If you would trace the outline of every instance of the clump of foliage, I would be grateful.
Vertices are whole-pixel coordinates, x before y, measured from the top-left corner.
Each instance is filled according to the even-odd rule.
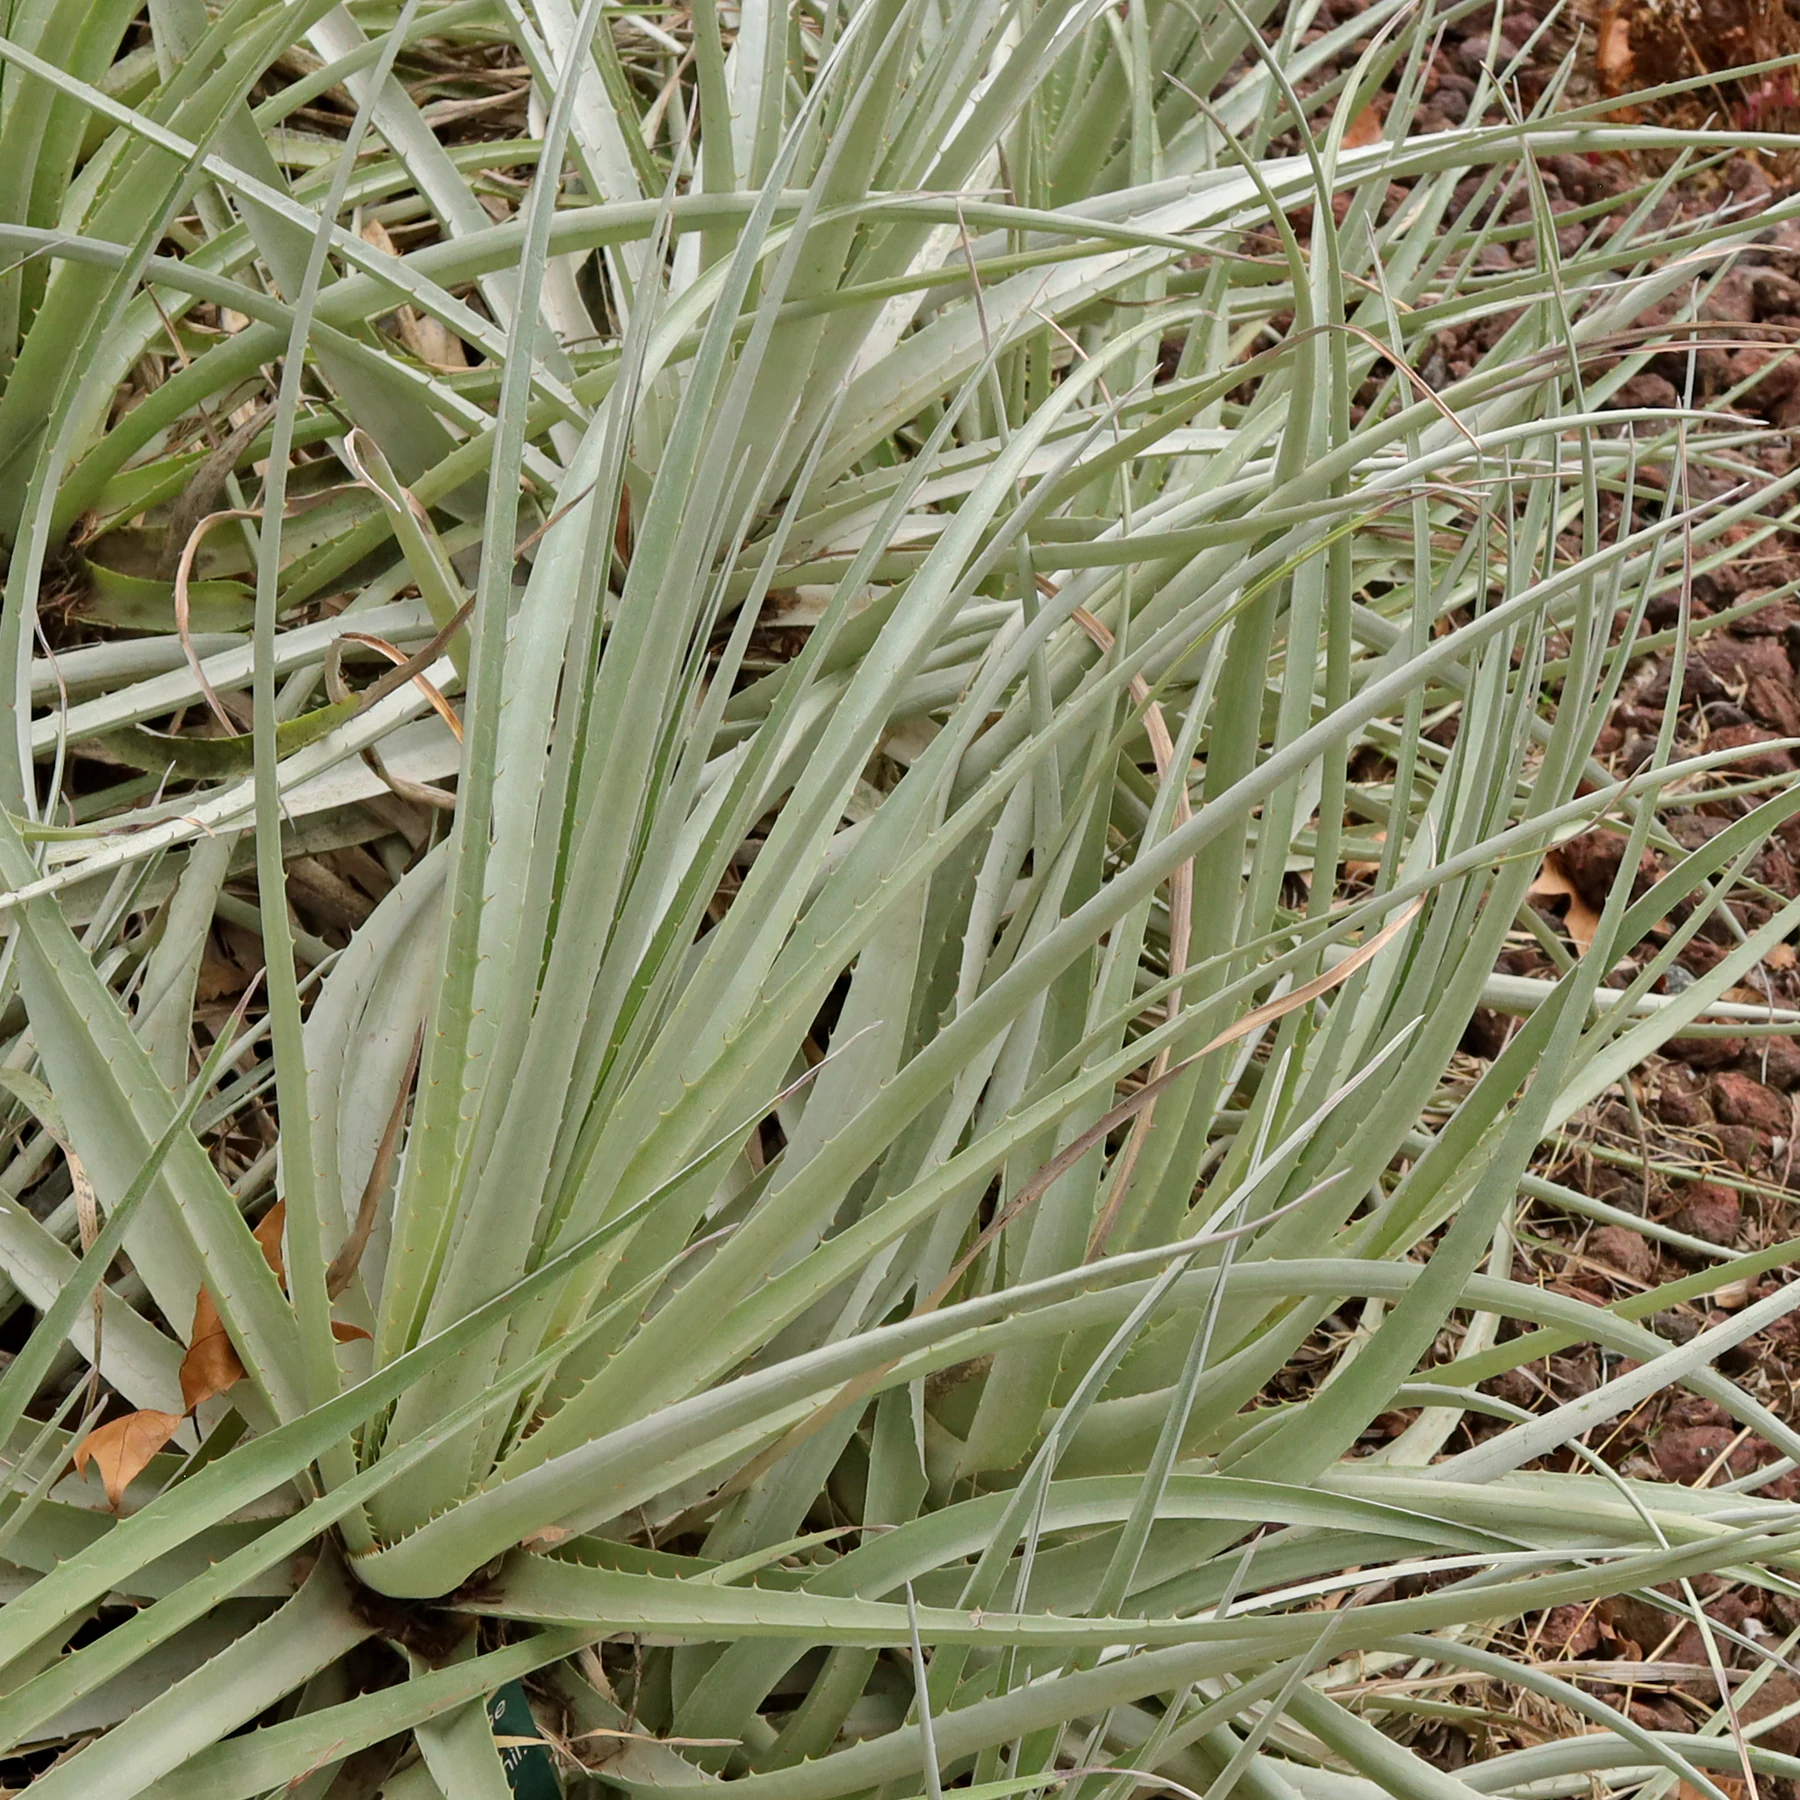
[[[1680,1343],[1655,1315],[1781,1267],[1784,1244],[1605,1308],[1511,1280],[1511,1212],[1536,1148],[1672,1036],[1795,1028],[1726,996],[1800,918],[1767,894],[1753,929],[1723,909],[1800,794],[1662,741],[1625,777],[1592,753],[1647,616],[1681,652],[1690,580],[1786,524],[1798,474],[1770,480],[1740,419],[1607,403],[1699,316],[1709,286],[1771,215],[1670,219],[1671,184],[1727,141],[1542,104],[1520,117],[1496,68],[1458,128],[1409,136],[1439,20],[1388,0],[1327,31],[1264,0],[876,0],[635,13],[589,1],[39,0],[0,39],[0,525],[10,554],[0,644],[7,1156],[0,1741],[45,1796],[468,1796],[720,1785],[781,1800],[886,1794],[1294,1796],[1722,1792],[1713,1775],[1797,1775],[1754,1705],[1783,1644],[1692,1734],[1648,1729],[1510,1646],[1522,1617],[1619,1593],[1709,1625],[1694,1580],[1718,1572],[1793,1594],[1800,1512],[1744,1480],[1678,1489],[1616,1475],[1585,1444],[1590,1430],[1681,1384],[1796,1458],[1800,1443],[1719,1361],[1796,1304],[1783,1284]],[[1545,850],[1602,820],[1628,874],[1555,981],[1493,975]],[[1446,1677],[1499,1680],[1562,1710],[1571,1732],[1449,1775],[1408,1743]],[[1578,1342],[1610,1359],[1594,1391],[1523,1414],[1480,1384]],[[347,934],[289,909],[355,848],[385,892]],[[1637,157],[1612,197],[1553,212],[1541,159]],[[1665,806],[1721,782],[1757,805],[1694,851],[1669,836]],[[1693,932],[1730,917],[1735,941],[1679,993],[1661,979]],[[1457,1054],[1480,1004],[1520,1020],[1485,1066]],[[209,985],[224,931],[256,949],[261,985]],[[1395,1408],[1418,1413],[1378,1454],[1357,1446]]]

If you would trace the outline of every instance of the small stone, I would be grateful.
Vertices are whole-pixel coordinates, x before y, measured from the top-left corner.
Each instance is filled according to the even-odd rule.
[[[1759,674],[1751,678],[1746,688],[1745,703],[1748,710],[1783,737],[1800,737],[1800,701],[1790,683]]]
[[[1689,1485],[1707,1473],[1738,1436],[1737,1431],[1729,1426],[1696,1426],[1662,1432],[1655,1441],[1651,1452],[1664,1479],[1683,1485]],[[1756,1465],[1756,1448],[1748,1440],[1731,1452],[1729,1471],[1719,1468],[1712,1478],[1716,1480],[1749,1473]]]
[[[1521,1370],[1514,1369],[1503,1372],[1485,1385],[1486,1389],[1502,1401],[1522,1409],[1530,1409],[1541,1397],[1541,1391],[1537,1384]]]
[[[1697,1070],[1721,1069],[1739,1061],[1745,1051],[1745,1040],[1736,1038],[1675,1038],[1665,1048],[1665,1053],[1682,1061]]]
[[[1747,1040],[1743,1066],[1753,1077],[1768,1086],[1789,1094],[1800,1087],[1800,1045],[1787,1036]]]
[[[1586,1252],[1592,1260],[1618,1272],[1635,1282],[1647,1282],[1653,1273],[1656,1259],[1651,1245],[1638,1233],[1622,1226],[1608,1225],[1592,1230],[1586,1241]]]
[[[1728,379],[1734,384],[1755,378],[1755,385],[1746,396],[1752,408],[1769,417],[1769,410],[1788,398],[1800,380],[1800,371],[1796,371],[1792,358],[1780,356],[1775,347],[1757,345],[1739,349],[1729,358]]]
[[[1794,633],[1800,626],[1800,610],[1790,601],[1772,601],[1750,614],[1737,620],[1732,627],[1734,634],[1745,638],[1761,636],[1780,637],[1787,643],[1791,664],[1794,645]],[[1800,369],[1795,369],[1795,383],[1800,385]]]
[[[1629,1712],[1633,1722],[1649,1730],[1677,1733],[1685,1733],[1690,1729],[1691,1721],[1679,1702],[1671,1696],[1653,1699],[1635,1698],[1631,1700]]]
[[[1774,637],[1736,637],[1714,631],[1695,647],[1695,655],[1713,675],[1733,687],[1745,686],[1753,677],[1762,676],[1785,683],[1793,680],[1793,667],[1782,642]]]
[[[1702,317],[1712,320],[1746,324],[1755,321],[1753,280],[1747,272],[1734,270],[1718,281],[1702,305]]]
[[[1800,1698],[1800,1685],[1790,1676],[1776,1673],[1760,1686],[1743,1704],[1743,1717],[1746,1723],[1753,1722],[1794,1705]],[[1757,1746],[1790,1756],[1800,1752],[1800,1713],[1756,1735]]]
[[[1743,1222],[1742,1201],[1734,1190],[1715,1183],[1699,1182],[1687,1187],[1682,1195],[1682,1203],[1669,1221],[1671,1226],[1687,1235],[1723,1247],[1734,1247],[1742,1230]]]
[[[1596,1648],[1601,1640],[1596,1609],[1590,1606],[1569,1604],[1551,1609],[1545,1616],[1537,1633],[1539,1644],[1564,1657],[1579,1657]]]
[[[1760,315],[1764,317],[1792,312],[1800,308],[1800,281],[1796,281],[1792,276],[1771,270],[1757,272],[1753,282],[1753,297]]]
[[[1713,1132],[1726,1159],[1740,1170],[1749,1171],[1755,1166],[1760,1148],[1758,1133],[1750,1127],[1725,1124],[1713,1126]]]
[[[1792,1111],[1786,1099],[1741,1070],[1725,1070],[1715,1075],[1712,1084],[1712,1099],[1716,1117],[1725,1124],[1748,1126],[1771,1137],[1786,1134],[1792,1127]]]
[[[1464,1053],[1485,1061],[1491,1061],[1501,1053],[1512,1032],[1514,1021],[1506,1015],[1484,1008],[1475,1008],[1458,1046]]]
[[[1771,840],[1759,854],[1751,869],[1752,877],[1788,897],[1793,897],[1800,892],[1800,874],[1796,870],[1790,853],[1780,842]]]
[[[1760,726],[1745,724],[1725,726],[1711,732],[1704,747],[1709,752],[1735,750],[1741,753],[1719,771],[1743,779],[1763,779],[1792,772],[1795,766],[1793,755],[1787,750],[1776,748],[1758,750],[1755,746],[1772,743],[1772,735]]]
[[[1680,397],[1671,382],[1661,376],[1645,371],[1631,377],[1613,394],[1606,404],[1617,409],[1636,408],[1668,409],[1680,406]]]
[[[1699,934],[1688,942],[1679,953],[1679,962],[1696,977],[1710,974],[1725,958],[1727,952],[1723,942],[1724,928],[1710,918],[1701,928]],[[1739,1050],[1724,1058],[1725,1062],[1735,1061],[1741,1052],[1741,1042]],[[1697,1067],[1706,1066],[1696,1057],[1690,1055],[1689,1059]],[[1720,1044],[1739,1040],[1712,1040]],[[1728,822],[1722,819],[1711,822],[1722,825]],[[1711,1066],[1722,1066],[1717,1061]],[[1714,936],[1715,926],[1719,936]]]
[[[1647,1656],[1672,1633],[1678,1622],[1672,1615],[1651,1602],[1630,1594],[1609,1597],[1599,1602],[1595,1612],[1609,1629],[1614,1638],[1637,1647],[1640,1658]]]
[[[1671,1308],[1653,1315],[1648,1322],[1651,1328],[1659,1336],[1675,1344],[1686,1344],[1699,1334],[1702,1327],[1698,1319],[1689,1312],[1678,1308]]]
[[[1711,1107],[1704,1095],[1678,1064],[1664,1070],[1652,1109],[1660,1120],[1673,1126],[1690,1128],[1711,1122]]]
[[[1603,907],[1622,867],[1626,840],[1614,832],[1589,831],[1560,843],[1557,848],[1557,860],[1582,899],[1595,909]],[[1633,898],[1639,897],[1653,885],[1660,871],[1660,862],[1653,852],[1644,851],[1633,884]]]

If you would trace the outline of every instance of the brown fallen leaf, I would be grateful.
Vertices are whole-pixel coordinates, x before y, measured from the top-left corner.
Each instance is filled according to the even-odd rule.
[[[1365,147],[1381,141],[1384,130],[1384,120],[1382,110],[1376,102],[1371,102],[1359,112],[1348,127],[1343,142],[1345,148]]]
[[[468,367],[467,354],[462,340],[442,322],[409,306],[402,306],[398,311],[397,323],[401,340],[418,360],[437,370],[460,370]]]
[[[282,1237],[285,1219],[285,1200],[278,1200],[269,1210],[255,1228],[252,1235],[260,1247],[270,1268],[285,1290],[285,1271],[282,1248]]]
[[[1633,84],[1635,69],[1630,34],[1630,0],[1621,0],[1604,8],[1598,23],[1595,66],[1597,77],[1604,92],[1610,95],[1622,93]]]
[[[184,1416],[145,1408],[104,1424],[78,1445],[72,1456],[76,1470],[84,1475],[90,1462],[100,1471],[110,1507],[117,1512],[127,1487],[174,1435],[184,1421]]]
[[[1583,897],[1571,879],[1556,852],[1552,851],[1546,857],[1528,892],[1531,900],[1550,900],[1566,897],[1567,904],[1562,916],[1570,938],[1583,954],[1591,948],[1600,923],[1600,915]]]
[[[1560,857],[1553,851],[1547,854],[1528,891],[1529,898],[1538,898],[1579,897],[1579,892]]]
[[[372,1334],[364,1328],[343,1321],[333,1320],[331,1324],[332,1334],[336,1342],[345,1343],[360,1340],[372,1339]]]
[[[178,1372],[185,1406],[191,1413],[207,1400],[231,1388],[246,1372],[230,1341],[210,1292],[203,1287],[197,1295],[195,1313],[188,1347]]]
[[[206,1288],[199,1291],[187,1350],[179,1374],[184,1401],[190,1412],[206,1401],[226,1391],[247,1373],[225,1330],[214,1299]],[[286,1203],[278,1200],[252,1232],[270,1268],[286,1286],[281,1245]]]
[[[419,360],[436,369],[459,370],[469,366],[463,341],[440,321],[404,303],[395,308],[395,322],[401,342]],[[398,248],[381,222],[371,217],[363,221],[359,232],[365,242],[390,255],[399,256]]]
[[[1580,952],[1584,953],[1591,949],[1600,925],[1600,915],[1584,901],[1577,897],[1572,899],[1564,916],[1564,923],[1574,944]]]

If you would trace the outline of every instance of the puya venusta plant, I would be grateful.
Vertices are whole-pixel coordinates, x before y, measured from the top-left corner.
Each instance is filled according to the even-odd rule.
[[[1738,1480],[1689,1491],[1622,1477],[1585,1452],[1585,1433],[1680,1384],[1792,1456],[1800,1439],[1720,1362],[1795,1304],[1782,1283],[1683,1344],[1655,1314],[1783,1267],[1779,1245],[1607,1309],[1511,1280],[1512,1227],[1539,1149],[1673,1035],[1796,1029],[1729,994],[1800,921],[1748,871],[1800,797],[1674,735],[1626,775],[1593,754],[1646,616],[1789,523],[1796,476],[1750,480],[1753,427],[1720,408],[1608,405],[1649,358],[1696,340],[1706,292],[1770,215],[1665,218],[1684,168],[1735,143],[1543,104],[1525,116],[1490,72],[1458,129],[1410,135],[1439,19],[1389,3],[1317,34],[1309,6],[899,1],[642,15],[554,0],[360,6],[44,1],[0,39],[0,526],[6,541],[3,893],[10,1123],[0,1267],[20,1354],[0,1386],[7,1436],[0,1737],[47,1794],[498,1796],[531,1771],[576,1793],[722,1784],[784,1800],[871,1794],[1295,1795],[1722,1791],[1714,1776],[1799,1774],[1751,1703],[1784,1656],[1705,1619],[1702,1573],[1792,1590],[1800,1511]],[[1627,1591],[1752,1660],[1702,1731],[1653,1731],[1510,1648],[1522,1617]],[[1616,889],[1585,953],[1536,984],[1493,973],[1547,848],[1598,821],[1664,858],[1652,890]],[[1407,1745],[1438,1677],[1514,1683],[1578,1727],[1453,1776]],[[288,875],[351,845],[380,860],[387,892],[352,934],[295,923]],[[1521,1415],[1480,1384],[1577,1342],[1630,1363],[1591,1394]],[[476,64],[518,71],[523,129],[455,140],[429,83]],[[1572,252],[1540,167],[1560,154],[1634,158]],[[210,933],[259,937],[267,999],[226,1021],[197,997]],[[1755,805],[1696,850],[1670,834],[1667,809],[1722,784]],[[1671,995],[1660,976],[1709,918],[1735,935],[1714,969]],[[496,1737],[485,1703],[525,1680],[544,1742]],[[1479,1004],[1522,1021],[1485,1068],[1457,1058]],[[1421,1409],[1382,1453],[1354,1454],[1372,1420]],[[1329,1378],[1278,1382],[1326,1334]],[[1385,84],[1383,136],[1345,143]],[[1469,367],[1422,376],[1450,332]]]

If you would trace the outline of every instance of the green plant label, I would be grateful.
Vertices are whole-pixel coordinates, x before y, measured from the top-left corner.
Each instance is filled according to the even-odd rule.
[[[561,1800],[561,1789],[548,1746],[542,1742],[539,1729],[521,1683],[515,1679],[489,1696],[485,1707],[498,1744],[501,1760],[511,1792],[522,1800]]]

